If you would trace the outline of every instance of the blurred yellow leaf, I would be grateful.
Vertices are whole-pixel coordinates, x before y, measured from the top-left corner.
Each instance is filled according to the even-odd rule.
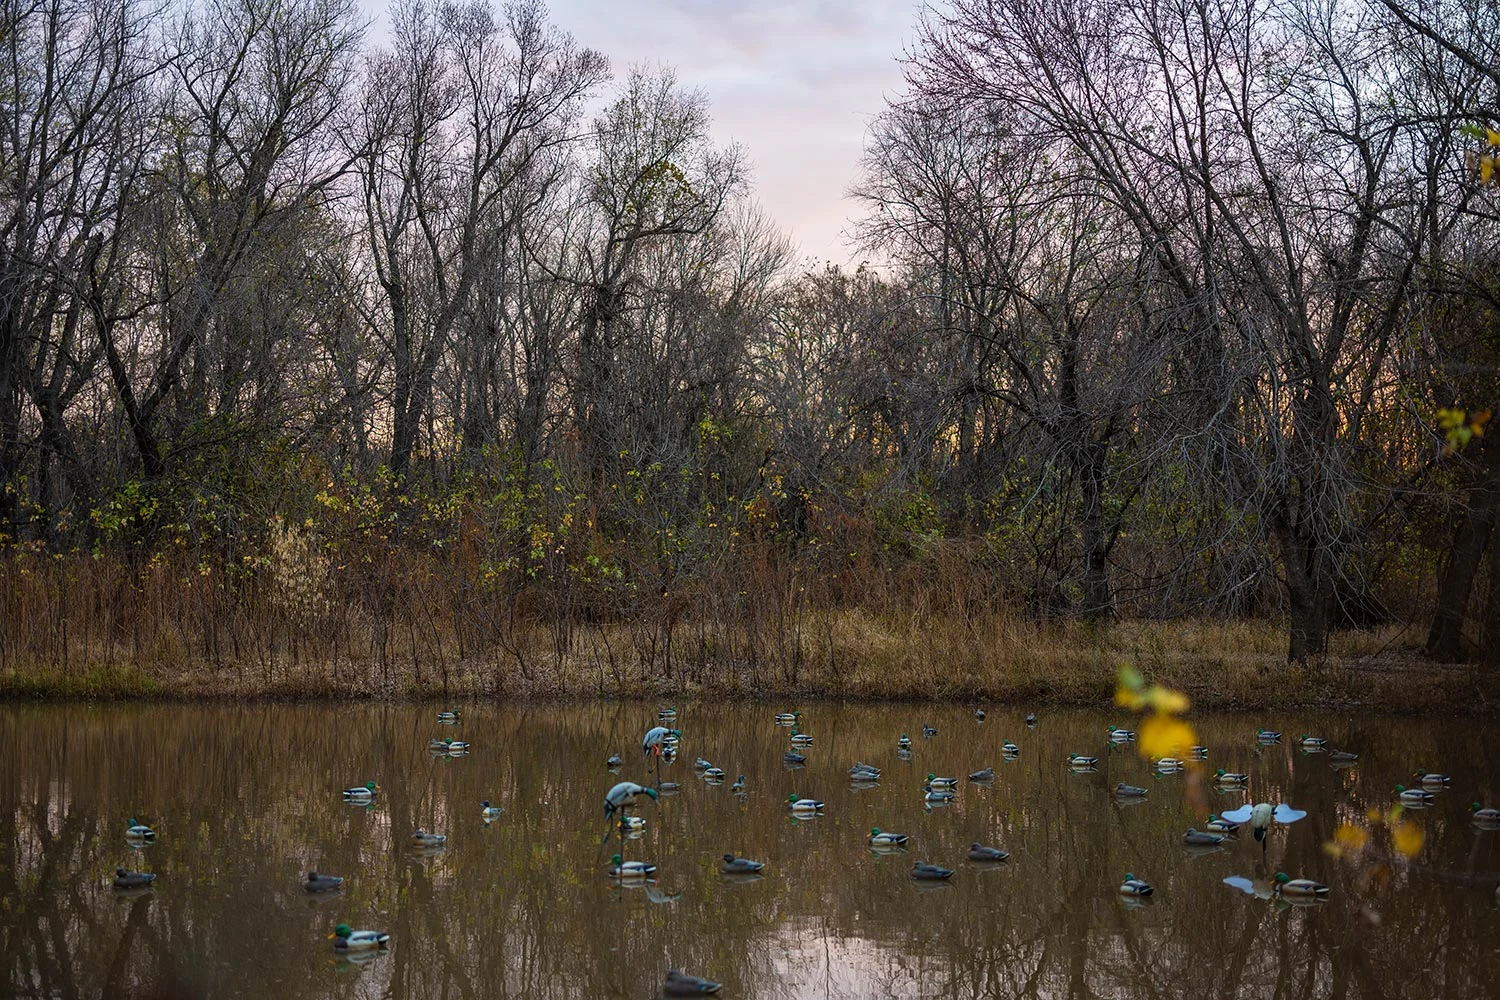
[[[1489,184],[1494,174],[1495,161],[1493,157],[1480,157],[1479,164],[1479,171],[1482,184]]]
[[[1395,824],[1392,829],[1392,839],[1393,845],[1397,851],[1407,858],[1413,858],[1421,851],[1425,837],[1422,827],[1409,821],[1402,821]]]
[[[1500,148],[1500,133],[1492,129],[1486,129],[1486,138],[1490,145],[1495,147]]]
[[[1160,713],[1177,714],[1185,713],[1189,709],[1190,702],[1186,695],[1173,689],[1160,686],[1153,686],[1148,692],[1148,698],[1154,708]],[[1192,744],[1184,744],[1184,749]]]
[[[1167,713],[1157,712],[1147,718],[1141,726],[1138,739],[1139,752],[1147,758],[1156,759],[1184,752],[1196,743],[1196,735],[1192,725]]]
[[[1339,825],[1334,834],[1334,842],[1342,849],[1352,852],[1357,852],[1365,846],[1368,840],[1368,832],[1363,828],[1346,823]]]
[[[1117,688],[1115,696],[1116,705],[1136,712],[1145,706],[1145,699],[1136,691],[1122,686]]]

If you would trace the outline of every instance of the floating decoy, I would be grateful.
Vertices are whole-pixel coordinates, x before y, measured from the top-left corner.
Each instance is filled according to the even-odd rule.
[[[642,743],[643,756],[660,756],[668,746],[667,738],[675,732],[665,727],[657,726],[647,731],[643,738]]]
[[[1189,828],[1183,835],[1183,844],[1190,846],[1214,846],[1221,845],[1227,839],[1225,835],[1211,832],[1199,831],[1195,828]]]
[[[1322,898],[1328,896],[1330,892],[1329,887],[1315,881],[1307,879],[1293,879],[1284,872],[1278,872],[1274,877],[1274,883],[1273,888],[1276,893],[1283,896],[1316,897]]]
[[[871,846],[900,846],[906,844],[909,839],[908,835],[884,831],[876,827],[871,830],[868,841]]]
[[[898,740],[898,747],[902,749],[910,749],[912,742],[908,735],[903,732]]]
[[[1258,742],[1264,744],[1270,744],[1279,743],[1282,737],[1282,733],[1278,731],[1273,731],[1262,729],[1257,729],[1256,736]]]
[[[620,854],[615,854],[611,858],[610,876],[621,879],[636,879],[645,878],[656,872],[657,868],[654,864],[638,861],[624,862]]]
[[[731,787],[732,792],[739,794],[746,792],[746,777],[741,773]]]
[[[1070,752],[1068,762],[1069,766],[1073,768],[1086,768],[1095,767],[1098,762],[1098,758],[1093,756],[1085,756]]]
[[[608,756],[606,763],[607,769],[613,770],[622,766],[623,760],[620,754],[615,753]]]
[[[1196,745],[1189,748],[1189,756],[1194,760],[1205,760],[1208,754],[1208,748],[1201,745]]]
[[[1216,770],[1214,777],[1214,784],[1225,787],[1234,787],[1246,785],[1249,780],[1248,774],[1227,772],[1223,768]]]
[[[674,705],[658,711],[657,716],[659,721],[668,722],[675,720],[677,713]]]
[[[783,760],[785,764],[799,766],[805,763],[808,758],[804,755],[794,751],[788,751],[783,754]]]
[[[710,767],[702,773],[703,778],[710,783],[722,782],[726,776],[726,772],[717,767]]]
[[[428,750],[432,752],[445,752],[447,748],[447,742],[443,738],[433,737],[429,739]]]
[[[938,732],[936,728],[926,724],[924,724],[922,728],[922,735],[924,739],[930,739],[936,736]]]
[[[907,748],[898,748],[896,754],[899,759],[906,761],[910,761],[913,757],[913,752]]]
[[[1127,872],[1119,888],[1119,893],[1128,896],[1151,896],[1154,890],[1150,884],[1142,880],[1135,878],[1134,874]]]
[[[1471,810],[1472,818],[1475,822],[1482,823],[1500,823],[1500,809],[1492,808],[1483,808],[1480,803],[1476,801],[1471,804]]]
[[[1434,792],[1416,788],[1408,789],[1398,783],[1395,788],[1401,802],[1408,805],[1425,805],[1433,801],[1435,797]]]
[[[459,711],[439,711],[437,714],[437,722],[440,724],[452,725],[458,723],[460,716]]]
[[[1037,722],[1037,716],[1033,713],[1028,713],[1025,719],[1025,724],[1029,727],[1034,727]]]
[[[309,871],[306,876],[303,886],[304,890],[311,893],[319,893],[337,890],[342,886],[345,881],[344,877],[321,874],[315,871]]]
[[[334,940],[334,948],[343,951],[362,951],[386,948],[389,940],[389,933],[367,930],[352,930],[348,924],[340,923],[329,937]]]
[[[817,800],[800,798],[793,792],[787,798],[788,805],[793,813],[804,814],[811,814],[821,811],[824,807],[824,802]]]
[[[701,977],[684,973],[676,969],[668,969],[662,991],[668,995],[678,996],[709,995],[717,993],[721,988],[720,983]]]
[[[986,714],[982,708],[977,708],[975,712],[975,720],[982,723],[986,718]]]
[[[481,817],[483,821],[488,823],[500,817],[503,811],[502,807],[493,806],[489,800],[483,800],[481,804]]]
[[[450,755],[457,754],[463,754],[469,752],[471,744],[463,741],[445,740],[445,749]]]
[[[661,782],[656,785],[657,790],[662,794],[668,794],[680,791],[680,784],[676,782]]]
[[[122,868],[117,868],[112,884],[112,889],[125,890],[139,889],[147,887],[157,878],[156,874],[137,871],[128,871]]]
[[[1013,757],[1019,753],[1020,747],[1006,739],[1002,745],[1002,751],[1005,756]]]
[[[153,842],[156,837],[156,832],[149,826],[141,823],[134,817],[130,817],[125,835],[127,840],[138,843]]]
[[[1116,727],[1112,725],[1108,729],[1108,737],[1110,742],[1115,743],[1121,743],[1133,741],[1137,738],[1135,732]]]
[[[372,781],[363,786],[347,788],[342,791],[342,797],[344,801],[358,803],[370,803],[378,793],[378,785]]]
[[[956,793],[950,790],[944,789],[936,789],[930,785],[924,785],[924,801],[931,802],[952,802],[956,797]]]
[[[444,845],[447,839],[445,835],[425,831],[423,828],[419,828],[409,837],[409,842],[413,847],[426,848],[438,847]]]
[[[1167,757],[1158,759],[1155,763],[1156,770],[1160,773],[1166,774],[1179,772],[1183,770],[1185,765],[1180,759]]]
[[[926,784],[934,788],[941,789],[953,789],[958,783],[958,779],[950,777],[938,777],[931,773],[929,773],[926,780]]]
[[[860,775],[867,775],[877,780],[882,773],[880,768],[874,766],[863,762],[857,761],[851,767],[850,772],[851,778]]]
[[[814,738],[810,735],[801,732],[794,726],[791,736],[791,742],[795,745],[810,745],[814,742]]]
[[[1223,819],[1238,824],[1250,823],[1256,840],[1262,843],[1263,851],[1267,849],[1266,840],[1270,825],[1273,821],[1284,825],[1298,821],[1307,815],[1305,811],[1295,809],[1283,803],[1273,807],[1268,803],[1263,802],[1252,806],[1247,804],[1237,809],[1221,814]]]
[[[695,758],[694,765],[695,769],[701,771],[705,771],[714,767],[714,765],[708,759],[701,757]]]
[[[605,798],[604,813],[606,819],[612,817],[617,810],[622,810],[634,803],[637,797],[643,794],[654,801],[658,799],[658,793],[656,789],[642,786],[633,782],[625,781],[616,784],[608,791]]]
[[[983,845],[976,842],[971,844],[968,854],[970,860],[982,862],[1002,862],[1008,859],[1009,853],[998,848]]]
[[[800,712],[792,712],[790,713],[780,713],[775,716],[775,721],[777,725],[791,726],[796,724],[800,716]]]
[[[1306,749],[1324,748],[1329,741],[1325,738],[1304,734],[1299,737],[1299,745]]]
[[[1331,751],[1328,755],[1330,762],[1337,764],[1350,764],[1358,761],[1358,754],[1343,750],[1337,749]]]
[[[1415,774],[1419,779],[1423,786],[1430,788],[1443,788],[1451,785],[1451,779],[1448,775],[1432,773],[1419,770]]]
[[[731,853],[723,854],[721,870],[724,874],[745,874],[758,873],[765,867],[765,863],[745,858],[737,857]]]
[[[993,767],[987,767],[978,771],[968,774],[968,780],[976,782],[984,782],[993,781],[995,777],[995,773]]]
[[[919,861],[914,864],[911,874],[913,878],[921,879],[936,880],[949,879],[954,871],[943,867]]]
[[[1237,831],[1239,824],[1226,820],[1215,814],[1211,814],[1206,824],[1206,829],[1212,832],[1221,834],[1232,835]]]
[[[1142,798],[1148,795],[1148,789],[1138,786],[1131,785],[1121,782],[1116,785],[1114,792],[1117,797],[1124,798]]]

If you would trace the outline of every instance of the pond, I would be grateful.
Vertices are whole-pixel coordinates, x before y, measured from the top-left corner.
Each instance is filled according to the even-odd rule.
[[[993,708],[980,723],[969,706],[801,703],[801,729],[814,738],[801,768],[784,763],[791,730],[773,722],[781,704],[679,704],[680,753],[660,774],[681,791],[633,806],[646,824],[622,854],[658,865],[654,881],[624,884],[609,877],[602,798],[619,779],[654,780],[639,746],[660,705],[603,703],[463,706],[459,724],[441,727],[429,705],[0,706],[0,995],[29,997],[286,998],[655,997],[669,967],[714,978],[728,997],[1500,997],[1500,832],[1472,821],[1470,802],[1496,806],[1500,740],[1483,720],[1195,716],[1210,768],[1248,773],[1251,792],[1213,790],[1205,772],[1157,776],[1130,744],[1110,750],[1106,726],[1133,724],[1127,713],[1044,710],[1030,729],[1023,708]],[[1293,804],[1307,818],[1271,828],[1263,849],[1247,829],[1220,847],[1186,848],[1181,835],[1215,813],[1263,800]],[[1379,823],[1356,853],[1370,810],[1388,811],[1419,768],[1450,773],[1452,787],[1403,817],[1422,837],[1414,858],[1399,856]],[[390,933],[388,950],[342,956],[328,938],[338,923]],[[1278,870],[1329,885],[1327,901],[1294,906],[1268,889]],[[1352,767],[1297,746],[1305,731],[1360,755]],[[952,804],[923,801],[927,773],[960,778]],[[110,883],[117,866],[159,875],[150,888],[117,892]],[[310,895],[301,884],[310,868],[347,877],[340,891]],[[721,875],[724,852],[766,862],[762,877]],[[906,850],[872,851],[866,843],[872,826],[908,835]],[[823,800],[822,815],[796,820],[785,804],[789,793]],[[973,841],[1010,851],[1008,862],[980,864],[965,857]],[[339,791],[372,780],[381,790],[369,806],[345,803]],[[1149,901],[1124,898],[1118,890],[1127,871],[1155,887]],[[466,757],[429,753],[432,737],[471,741]],[[854,785],[847,772],[857,759],[882,769],[880,782]],[[417,827],[447,835],[441,848],[415,849],[407,841]],[[945,882],[911,878],[917,860],[953,869]],[[1064,763],[1071,752],[1099,755],[1097,771],[1075,772]],[[1148,789],[1144,801],[1124,802],[1112,793],[1121,780]],[[132,817],[156,832],[149,845],[126,842]],[[1262,747],[1253,735],[1261,724],[1284,730],[1283,743]],[[720,785],[699,777],[698,756],[728,772]],[[492,823],[481,820],[482,799],[504,810]],[[994,783],[969,782],[967,774],[993,766]],[[1327,850],[1343,823],[1343,857]],[[903,731],[913,740],[909,760],[897,752]],[[605,767],[614,752],[624,757],[618,777]]]

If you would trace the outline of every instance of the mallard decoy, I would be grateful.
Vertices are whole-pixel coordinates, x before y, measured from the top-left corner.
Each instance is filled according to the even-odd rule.
[[[461,714],[457,711],[439,711],[437,714],[437,722],[440,724],[451,725],[458,724]]]
[[[662,991],[667,995],[680,996],[708,995],[717,993],[721,988],[720,983],[701,977],[687,974],[675,969],[668,969]]]
[[[606,819],[612,817],[617,810],[622,810],[633,804],[639,795],[645,795],[654,801],[658,799],[658,793],[657,789],[645,787],[633,782],[626,781],[615,784],[605,795],[604,814]]]
[[[1119,888],[1119,894],[1129,896],[1151,896],[1154,890],[1150,884],[1135,877],[1133,873],[1127,872],[1124,879]]]
[[[1248,804],[1234,810],[1221,814],[1223,819],[1238,824],[1249,823],[1252,827],[1255,839],[1263,844],[1263,853],[1267,847],[1266,841],[1270,825],[1273,821],[1284,825],[1296,822],[1305,817],[1307,813],[1284,804],[1279,804],[1273,808],[1269,803],[1263,802],[1253,806]]]
[[[448,754],[453,755],[459,755],[468,753],[471,748],[471,744],[465,741],[445,740],[445,749]]]
[[[1321,898],[1328,896],[1330,892],[1329,886],[1307,879],[1293,879],[1284,872],[1278,872],[1274,877],[1273,891],[1282,896],[1315,897]]]
[[[913,751],[906,748],[899,748],[896,752],[897,758],[908,762],[913,759]]]
[[[736,794],[742,794],[746,792],[746,777],[741,773],[731,787],[732,792]]]
[[[929,802],[950,802],[956,800],[956,793],[947,789],[935,789],[929,784],[924,786],[924,801]]]
[[[1002,743],[1002,751],[1005,756],[1010,757],[1016,756],[1020,750],[1019,746],[1007,740]]]
[[[1236,787],[1246,785],[1249,779],[1248,774],[1228,772],[1221,768],[1216,771],[1214,777],[1215,784],[1222,787]]]
[[[488,799],[481,802],[481,819],[487,823],[499,818],[503,811],[502,807],[493,806]]]
[[[880,768],[858,761],[850,767],[850,776],[857,779],[866,778],[873,780],[878,780],[881,776],[882,772]]]
[[[1339,749],[1334,749],[1327,755],[1331,763],[1340,764],[1351,764],[1357,762],[1358,758],[1358,754]]]
[[[981,708],[976,708],[975,713],[975,717],[976,721],[981,722],[985,721],[986,715],[985,711]]]
[[[345,881],[344,877],[321,874],[315,871],[309,871],[306,876],[303,885],[304,890],[310,893],[316,893],[329,892],[340,889]]]
[[[958,779],[950,777],[938,777],[929,772],[926,779],[926,784],[937,789],[951,789],[957,786]]]
[[[1299,737],[1299,745],[1305,749],[1321,749],[1327,746],[1328,740],[1325,738],[1304,734]]]
[[[348,924],[340,923],[329,937],[334,941],[334,948],[341,951],[363,951],[387,948],[389,939],[389,933],[367,930],[352,930]]]
[[[912,742],[908,735],[903,732],[898,740],[898,748],[903,749],[908,749],[912,746]]]
[[[1394,787],[1401,802],[1407,805],[1416,805],[1420,806],[1429,804],[1434,800],[1435,796],[1433,792],[1416,788],[1409,789],[1399,784]]]
[[[1474,821],[1481,824],[1500,823],[1500,809],[1482,807],[1478,801],[1471,803],[1471,816]]]
[[[939,866],[919,861],[914,864],[910,877],[919,879],[936,880],[949,879],[954,871]]]
[[[623,763],[623,759],[619,753],[614,753],[607,758],[606,765],[607,769],[612,770],[620,768]]]
[[[410,845],[419,848],[433,848],[443,846],[446,842],[447,836],[426,831],[422,828],[418,828],[409,838]]]
[[[676,782],[660,782],[655,786],[660,794],[670,794],[680,791],[680,784]]]
[[[636,861],[624,862],[620,854],[616,854],[611,857],[609,874],[614,878],[623,879],[640,879],[648,877],[656,872],[657,866],[647,862]]]
[[[1184,844],[1190,846],[1217,846],[1222,844],[1226,838],[1224,835],[1211,832],[1199,831],[1195,828],[1189,828],[1184,834],[1182,839]]]
[[[1448,787],[1451,783],[1451,779],[1448,775],[1432,773],[1419,770],[1415,774],[1423,786],[1429,788],[1443,788]]]
[[[1282,733],[1278,731],[1273,731],[1262,729],[1258,729],[1256,733],[1256,738],[1259,743],[1264,744],[1272,744],[1281,742]]]
[[[993,767],[987,767],[978,771],[968,774],[968,780],[975,782],[986,782],[993,781],[995,777],[995,772]]]
[[[808,734],[802,733],[794,726],[791,736],[791,742],[795,745],[811,745],[814,741],[814,737]]]
[[[433,737],[429,739],[428,750],[432,752],[446,752],[447,747],[446,742],[443,738]]]
[[[783,760],[784,764],[793,765],[800,765],[805,764],[807,757],[804,755],[794,751],[788,751],[783,754]]]
[[[149,826],[141,823],[134,817],[130,817],[125,836],[128,841],[136,843],[154,842],[157,833]]]
[[[1091,768],[1096,766],[1098,762],[1098,758],[1093,756],[1087,756],[1074,753],[1069,753],[1068,765],[1073,768]]]
[[[695,758],[694,765],[695,769],[701,771],[705,771],[714,767],[712,762],[702,757]]]
[[[725,874],[745,874],[758,873],[765,867],[765,863],[741,857],[737,857],[731,853],[726,853],[722,857],[721,871]]]
[[[117,868],[111,887],[118,890],[129,890],[149,887],[156,878],[156,874],[137,871],[128,871],[122,868]]]
[[[1033,713],[1028,713],[1025,719],[1025,724],[1029,727],[1034,727],[1037,723],[1037,716]]]
[[[871,830],[868,841],[871,846],[898,846],[905,845],[909,839],[908,835],[884,831],[876,827]]]
[[[1134,786],[1121,782],[1116,785],[1114,791],[1115,795],[1120,798],[1142,798],[1146,797],[1148,793],[1148,789],[1138,786]]]
[[[824,808],[824,802],[817,800],[800,798],[793,792],[787,798],[787,803],[792,812],[796,814],[811,814],[819,812]]]
[[[936,736],[938,732],[936,728],[926,724],[924,724],[922,728],[922,735],[924,739],[930,739]]]
[[[1111,743],[1119,743],[1130,742],[1136,740],[1136,734],[1135,732],[1116,727],[1112,725],[1108,727],[1108,738]]]
[[[795,725],[800,717],[800,711],[788,713],[780,713],[775,716],[775,722],[779,725],[790,726]]]
[[[1185,766],[1182,760],[1175,758],[1166,757],[1158,759],[1155,763],[1155,767],[1158,772],[1164,774],[1169,774],[1181,772]]]
[[[973,861],[984,862],[1002,862],[1008,859],[1009,853],[998,848],[983,845],[976,842],[971,844],[968,852],[968,858]]]
[[[1196,745],[1189,748],[1189,755],[1192,760],[1206,760],[1208,753],[1208,747],[1200,745]]]
[[[717,767],[711,767],[702,772],[702,776],[708,783],[721,783],[727,776],[726,772]]]
[[[347,788],[342,791],[342,797],[344,801],[362,804],[366,804],[372,801],[378,793],[379,789],[377,784],[372,781],[363,786],[358,786]]]
[[[675,720],[678,714],[674,705],[658,711],[657,715],[658,721],[669,722]]]
[[[1211,814],[1206,824],[1206,829],[1212,832],[1228,835],[1232,835],[1237,831],[1239,824],[1226,820],[1215,814]]]

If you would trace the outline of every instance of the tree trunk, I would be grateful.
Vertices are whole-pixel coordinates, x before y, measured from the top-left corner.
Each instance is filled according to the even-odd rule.
[[[1287,590],[1289,625],[1288,662],[1299,664],[1326,654],[1329,628],[1329,608],[1331,589],[1326,572],[1322,569],[1316,542],[1302,537],[1295,527],[1281,514],[1276,521],[1276,538],[1281,552]]]
[[[1106,619],[1114,614],[1112,595],[1107,569],[1107,561],[1113,535],[1106,523],[1103,495],[1103,465],[1105,456],[1103,447],[1096,446],[1089,449],[1088,459],[1082,471],[1083,500],[1082,523],[1084,558],[1083,590],[1084,594],[1083,615],[1090,620]]]
[[[1481,465],[1469,494],[1469,503],[1454,533],[1454,539],[1438,580],[1438,604],[1428,636],[1427,651],[1434,659],[1452,662],[1463,657],[1463,626],[1475,578],[1487,547],[1495,545],[1494,537],[1500,517],[1500,447],[1492,437],[1481,438],[1478,460]]]

